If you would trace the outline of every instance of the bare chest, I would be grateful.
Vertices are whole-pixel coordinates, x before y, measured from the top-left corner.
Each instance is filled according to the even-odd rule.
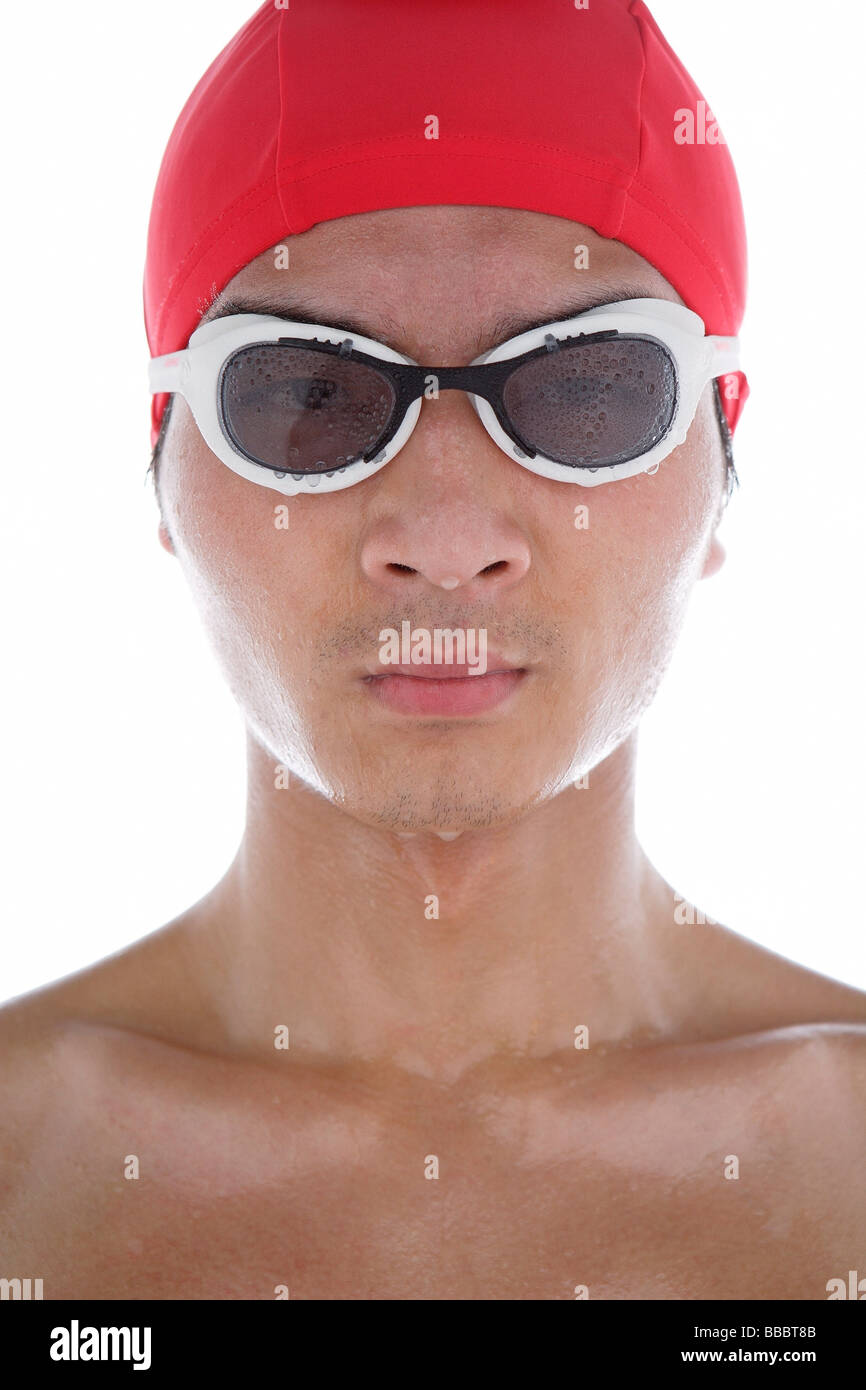
[[[537,1128],[474,1122],[458,1114],[384,1118],[354,1129],[344,1116],[312,1124],[308,1115],[247,1126],[245,1132],[165,1122],[134,1134],[102,1125],[78,1149],[43,1155],[43,1181],[23,1187],[9,1247],[21,1267],[9,1273],[43,1278],[45,1298],[488,1300],[775,1298],[822,1298],[827,1278],[845,1274],[845,1257],[818,1204],[800,1201],[782,1156],[756,1144],[753,1136],[719,1132],[709,1111],[692,1115],[692,1135],[659,1132],[641,1109],[621,1114],[616,1135],[578,1107],[574,1115],[536,1116]]]

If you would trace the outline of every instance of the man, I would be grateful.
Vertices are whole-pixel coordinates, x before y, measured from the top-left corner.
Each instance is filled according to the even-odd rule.
[[[169,142],[153,206],[146,279],[161,543],[181,564],[249,729],[247,828],[235,861],[207,897],[131,949],[3,1010],[4,1264],[43,1278],[45,1298],[820,1299],[863,1258],[864,995],[768,953],[686,905],[644,857],[632,828],[636,730],[668,663],[693,587],[723,561],[716,531],[729,492],[730,442],[746,392],[735,340],[744,301],[745,263],[736,180],[717,125],[640,1],[409,7],[366,2],[261,8],[201,79]]]

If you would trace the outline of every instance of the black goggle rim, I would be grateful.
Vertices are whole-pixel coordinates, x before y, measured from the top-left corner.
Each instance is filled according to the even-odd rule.
[[[653,447],[666,437],[676,416],[681,392],[676,362],[667,344],[650,334],[606,330],[593,333],[569,335],[560,339],[551,333],[542,346],[505,360],[459,367],[429,367],[391,362],[353,348],[349,334],[342,342],[305,338],[281,337],[274,340],[253,341],[233,350],[221,366],[217,387],[218,411],[220,426],[234,449],[250,462],[282,477],[288,474],[306,477],[324,476],[324,470],[301,470],[271,465],[251,455],[237,438],[229,423],[224,406],[225,379],[228,369],[238,353],[257,347],[271,347],[280,344],[320,353],[328,353],[372,367],[389,381],[396,394],[389,424],[370,449],[331,472],[341,471],[376,458],[397,433],[412,402],[424,394],[431,376],[435,378],[437,389],[462,389],[485,399],[490,405],[502,429],[528,458],[535,458],[538,452],[523,438],[509,417],[504,404],[505,384],[513,373],[530,361],[556,352],[565,345],[577,342],[586,344],[617,340],[650,342],[663,351],[670,363],[674,384],[674,398],[667,427]],[[616,464],[575,464],[559,463],[561,467],[581,471],[596,471]],[[630,461],[638,455],[631,455],[614,463]]]

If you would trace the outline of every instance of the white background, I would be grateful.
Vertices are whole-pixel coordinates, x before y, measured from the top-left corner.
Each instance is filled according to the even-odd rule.
[[[2,541],[5,676],[0,686],[4,808],[0,998],[17,994],[117,949],[179,913],[221,876],[241,836],[244,787],[242,723],[206,646],[177,564],[157,545],[157,510],[145,475],[149,459],[149,408],[141,288],[149,205],[162,152],[179,109],[206,66],[253,11],[253,0],[148,0],[147,6],[93,0],[82,5],[17,6],[7,19],[3,90],[7,211],[0,227],[4,315]],[[743,485],[723,526],[729,555],[722,574],[698,587],[678,655],[642,735],[638,825],[646,848],[667,878],[718,920],[811,967],[866,988],[859,870],[862,862],[864,381],[861,237],[863,24],[856,1],[654,0],[653,12],[717,115],[737,165],[750,235],[750,301],[742,338],[751,391],[734,450]]]

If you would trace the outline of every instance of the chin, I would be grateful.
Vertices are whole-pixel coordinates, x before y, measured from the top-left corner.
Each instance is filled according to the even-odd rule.
[[[452,836],[474,830],[493,830],[514,824],[553,795],[550,779],[545,783],[534,776],[525,776],[508,781],[473,770],[461,776],[436,776],[428,781],[419,775],[409,779],[404,768],[399,777],[349,793],[345,787],[334,803],[363,823],[404,835],[428,833]]]

